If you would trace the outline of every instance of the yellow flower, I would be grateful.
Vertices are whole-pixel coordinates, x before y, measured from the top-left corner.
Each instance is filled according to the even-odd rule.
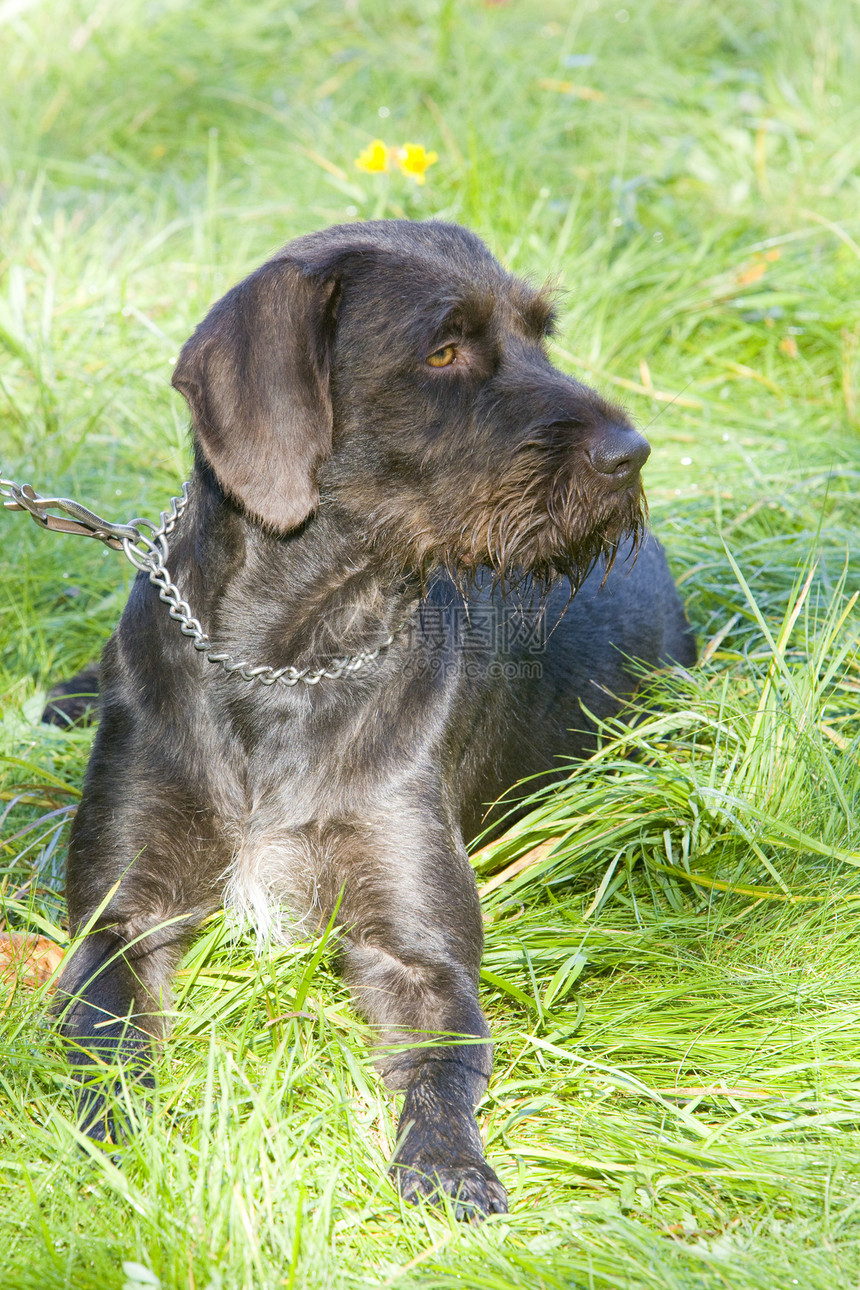
[[[382,140],[375,139],[359,155],[355,162],[355,166],[360,170],[370,173],[386,172],[389,167],[389,150]]]
[[[425,181],[425,172],[429,166],[435,163],[439,157],[435,151],[427,152],[422,144],[405,143],[402,147],[397,149],[395,154],[397,162],[404,174],[410,176],[419,184],[423,185]]]
[[[386,172],[393,167],[397,167],[406,175],[422,186],[425,182],[425,171],[439,159],[436,152],[428,152],[422,144],[406,143],[400,147],[390,148],[381,139],[375,139],[363,149],[354,163],[356,168],[367,173],[379,173]]]

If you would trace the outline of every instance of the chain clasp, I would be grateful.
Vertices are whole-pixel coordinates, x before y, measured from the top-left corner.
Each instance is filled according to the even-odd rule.
[[[132,523],[121,524],[108,521],[74,500],[61,497],[45,497],[39,494],[28,483],[20,486],[9,480],[0,477],[0,495],[8,499],[4,503],[5,509],[27,511],[39,525],[51,531],[75,534],[96,538],[115,550],[123,550],[125,542],[140,542],[140,530]],[[59,510],[73,518],[65,518],[47,513],[52,509]]]

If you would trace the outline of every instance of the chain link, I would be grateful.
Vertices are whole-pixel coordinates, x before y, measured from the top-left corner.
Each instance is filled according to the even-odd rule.
[[[374,649],[333,659],[324,667],[273,667],[266,665],[252,665],[246,660],[234,660],[226,653],[216,650],[171,577],[167,565],[169,554],[168,540],[189,502],[188,481],[182,485],[181,496],[171,498],[169,509],[160,513],[158,527],[146,519],[136,518],[124,524],[108,522],[70,498],[43,498],[28,485],[20,486],[0,476],[0,495],[9,499],[5,503],[6,508],[26,511],[45,528],[95,537],[115,549],[121,549],[134,567],[147,575],[149,581],[158,591],[159,599],[168,606],[168,614],[207,661],[248,682],[259,681],[264,687],[278,684],[291,687],[299,683],[315,685],[324,679],[335,679],[363,668],[394,642],[394,633]],[[48,508],[60,509],[74,518],[67,520],[46,514]]]

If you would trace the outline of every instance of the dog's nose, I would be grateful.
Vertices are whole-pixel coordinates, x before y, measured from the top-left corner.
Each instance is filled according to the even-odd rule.
[[[592,442],[586,450],[586,454],[593,469],[600,474],[609,477],[618,488],[632,481],[649,457],[651,449],[647,440],[630,426],[613,425]]]

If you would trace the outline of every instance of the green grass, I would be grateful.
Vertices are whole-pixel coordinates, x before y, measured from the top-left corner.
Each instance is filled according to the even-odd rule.
[[[511,1214],[474,1231],[439,1213],[403,1210],[385,1175],[397,1118],[368,1061],[365,1029],[313,942],[255,960],[250,946],[216,918],[186,957],[150,1129],[113,1159],[75,1137],[68,1071],[39,993],[17,992],[0,1028],[0,1286],[2,1290],[308,1287],[827,1288],[860,1281],[860,837],[860,664],[857,653],[860,385],[860,25],[851,0],[604,3],[361,0],[83,3],[0,3],[0,466],[5,474],[85,501],[109,516],[156,515],[187,471],[186,408],[168,386],[173,357],[214,297],[288,238],[331,222],[378,215],[441,216],[471,225],[513,269],[560,287],[559,364],[623,402],[654,443],[647,479],[653,525],[664,541],[707,658],[692,674],[659,679],[637,723],[605,729],[600,753],[536,796],[532,814],[475,859],[487,914],[484,997],[497,1041],[496,1075],[482,1111],[489,1156],[511,1193]],[[95,543],[46,535],[22,516],[0,517],[1,880],[7,925],[37,927],[63,942],[62,854],[92,734],[37,726],[47,684],[95,656],[121,611],[131,569]],[[358,172],[353,159],[376,136],[437,151],[425,184]]]

